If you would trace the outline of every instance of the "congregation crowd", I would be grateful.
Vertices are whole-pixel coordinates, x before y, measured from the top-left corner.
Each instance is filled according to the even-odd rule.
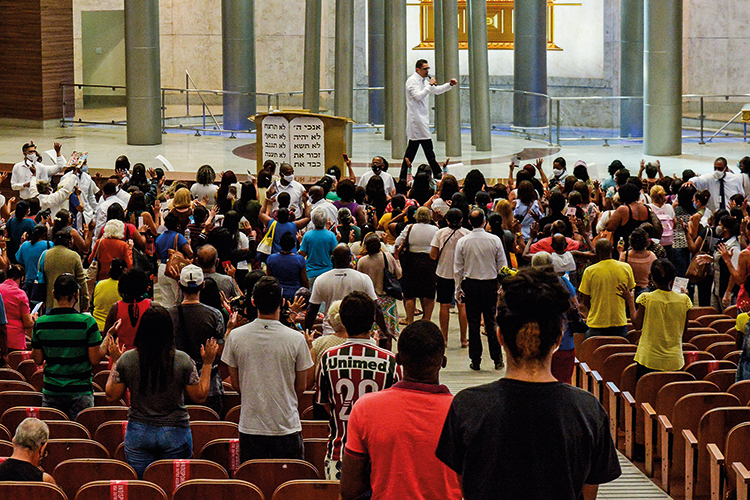
[[[614,480],[621,474],[605,411],[592,395],[570,386],[575,356],[574,334],[626,336],[628,321],[642,331],[635,359],[639,377],[651,371],[679,370],[683,366],[682,335],[693,303],[750,312],[750,251],[748,247],[750,156],[741,159],[734,173],[724,158],[717,158],[712,172],[698,176],[687,169],[680,177],[663,175],[658,161],[629,169],[615,159],[603,180],[594,179],[580,159],[569,172],[565,158],[555,158],[547,173],[541,158],[522,167],[511,163],[509,177],[489,182],[477,168],[458,180],[445,162],[441,172],[427,165],[405,168],[394,178],[384,157],[374,157],[369,171],[357,179],[348,158],[307,188],[295,180],[293,166],[268,161],[243,183],[230,170],[217,175],[209,164],[199,167],[194,184],[169,180],[164,172],[118,157],[113,177],[90,176],[86,163],[69,165],[56,143],[57,163],[45,165],[30,142],[9,178],[18,199],[1,200],[5,232],[0,260],[5,279],[0,284],[0,347],[4,363],[10,351],[26,349],[44,370],[43,405],[63,410],[70,419],[94,404],[91,366],[108,359],[111,372],[105,391],[110,401],[124,399],[131,405],[124,447],[127,459],[141,478],[149,464],[161,458],[190,458],[192,446],[186,403],[204,404],[221,414],[225,381],[242,396],[239,430],[240,458],[304,458],[297,399],[304,390],[315,388],[315,415],[331,421],[324,476],[341,481],[341,497],[355,499],[371,490],[374,498],[595,498],[597,485]],[[471,370],[481,370],[485,341],[494,370],[507,369],[503,379],[453,395],[439,380],[453,317]],[[14,456],[0,465],[0,479],[43,480],[38,464],[48,435],[43,422],[29,418],[16,431]],[[737,378],[749,371],[750,348],[742,356]]]

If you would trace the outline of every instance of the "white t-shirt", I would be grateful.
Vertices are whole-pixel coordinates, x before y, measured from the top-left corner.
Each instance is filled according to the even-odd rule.
[[[284,326],[278,321],[261,319],[257,319],[250,323],[234,329],[226,339],[222,359],[228,366],[238,370],[241,388],[241,407],[239,429],[241,433],[256,435],[277,436],[289,435],[302,430],[298,410],[298,401],[295,390],[296,372],[307,370],[314,365],[304,336],[299,332]]]
[[[329,323],[327,314],[329,305],[337,300],[341,300],[350,293],[356,291],[364,292],[374,300],[378,299],[371,279],[368,275],[350,268],[335,268],[318,276],[314,283],[310,303],[319,305],[325,302],[325,316],[323,324],[323,335],[334,334],[334,330]]]
[[[216,193],[218,190],[218,185],[213,184],[205,185],[196,182],[191,186],[190,191],[193,198],[201,201],[204,195],[208,197],[207,207],[213,207],[216,203]]]
[[[437,226],[424,223],[414,223],[404,228],[397,238],[395,244],[397,248],[406,238],[408,233],[408,238],[409,252],[414,253],[429,253],[431,249],[431,245],[434,236],[438,230]]]
[[[249,249],[249,239],[247,235],[240,231],[237,236],[238,236],[237,241],[237,250],[245,250]],[[244,261],[239,261],[237,265],[237,269],[246,270],[248,269],[248,265],[246,260],[242,260]]]
[[[453,280],[455,250],[457,242],[464,236],[470,233],[470,230],[462,227],[456,230],[446,227],[438,230],[434,235],[430,246],[436,248],[440,251],[436,273],[437,277]]]
[[[561,255],[556,253],[551,253],[550,256],[554,271],[557,273],[574,272],[576,269],[576,265],[575,260],[571,252],[565,252]]]
[[[391,195],[395,194],[395,183],[393,177],[389,173],[382,171],[378,174],[376,174],[372,171],[367,172],[361,176],[358,182],[358,186],[366,187],[370,179],[376,175],[378,175],[383,179],[384,185],[384,189],[387,195]]]

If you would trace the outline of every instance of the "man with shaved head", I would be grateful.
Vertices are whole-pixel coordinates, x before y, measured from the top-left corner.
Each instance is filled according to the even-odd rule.
[[[334,330],[330,324],[327,315],[329,305],[336,301],[341,300],[352,292],[357,291],[364,293],[374,300],[378,299],[371,279],[368,275],[351,268],[352,256],[348,244],[340,243],[334,248],[332,253],[333,269],[318,276],[313,286],[312,292],[305,318],[305,329],[311,329],[321,305],[325,303],[325,310],[326,316],[323,323],[323,335],[333,334]],[[386,325],[382,311],[379,307],[375,311],[376,315],[375,319],[378,326],[385,335],[392,336],[394,332],[390,332]]]
[[[612,259],[612,244],[606,237],[596,241],[595,248],[596,256],[598,262],[586,268],[583,275],[579,289],[582,304],[588,311],[587,321],[588,329],[586,337],[606,335],[614,335],[625,336],[627,321],[625,300],[618,294],[618,287],[621,283],[633,291],[635,284],[632,268],[626,263]]]

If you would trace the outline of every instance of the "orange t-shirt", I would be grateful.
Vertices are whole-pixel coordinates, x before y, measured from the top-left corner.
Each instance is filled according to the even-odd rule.
[[[363,395],[354,405],[348,420],[345,453],[353,457],[369,457],[372,465],[370,481],[373,500],[459,500],[463,497],[456,473],[436,457],[435,452],[453,397],[445,386],[401,381],[389,389]]]

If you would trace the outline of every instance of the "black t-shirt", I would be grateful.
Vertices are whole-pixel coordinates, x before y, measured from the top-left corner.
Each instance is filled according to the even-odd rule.
[[[18,481],[39,482],[43,481],[43,474],[42,470],[28,462],[11,458],[7,458],[4,462],[0,463],[0,481]]]
[[[455,396],[445,422],[436,453],[437,457],[463,477],[463,489],[466,500],[489,499],[566,499],[575,500],[581,498],[583,485],[605,483],[616,479],[621,473],[617,455],[609,430],[607,414],[593,395],[564,383],[532,383],[509,379],[502,379],[496,382],[463,390]]]
[[[572,237],[573,233],[573,228],[568,217],[560,212],[556,212],[549,215],[540,219],[539,223],[539,227],[540,233],[546,225],[551,224],[559,220],[565,224],[566,228],[565,232],[563,234],[567,237]]]

